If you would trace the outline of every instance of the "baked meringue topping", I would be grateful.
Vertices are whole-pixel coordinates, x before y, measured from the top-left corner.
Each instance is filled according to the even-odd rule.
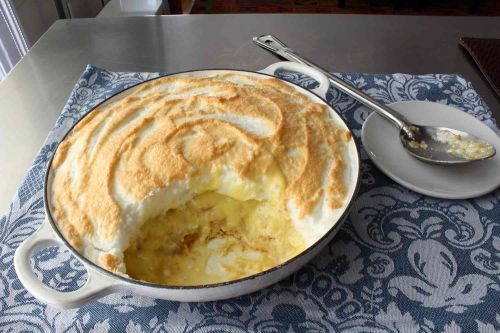
[[[105,269],[140,280],[167,285],[199,285],[233,280],[261,272],[291,259],[321,238],[340,216],[354,185],[347,146],[352,139],[348,130],[329,116],[328,107],[311,99],[292,86],[275,78],[229,73],[203,77],[180,75],[155,79],[130,90],[127,96],[101,105],[85,116],[71,131],[57,149],[52,164],[52,180],[49,184],[51,211],[58,227],[74,248],[87,258]]]

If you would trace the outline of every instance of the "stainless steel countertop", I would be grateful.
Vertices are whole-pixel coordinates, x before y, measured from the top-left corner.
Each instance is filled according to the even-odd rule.
[[[53,126],[80,74],[89,63],[115,71],[177,71],[206,68],[234,68],[256,70],[275,62],[276,58],[252,44],[251,37],[261,34],[274,34],[307,58],[335,72],[393,73],[460,73],[469,79],[496,115],[500,119],[500,102],[470,58],[457,43],[461,36],[492,38],[500,38],[500,17],[427,17],[405,16],[270,14],[260,15],[237,15],[203,15],[81,19],[57,21],[40,39],[0,85],[0,174],[3,178],[0,193],[0,211],[4,212],[48,133]]]

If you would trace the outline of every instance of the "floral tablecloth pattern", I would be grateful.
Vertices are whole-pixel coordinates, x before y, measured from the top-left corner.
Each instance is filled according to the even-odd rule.
[[[36,158],[8,211],[0,220],[0,332],[224,332],[444,332],[449,333],[484,332],[500,332],[500,190],[472,200],[443,200],[421,195],[396,184],[377,169],[362,149],[362,183],[359,194],[347,220],[332,242],[313,260],[295,274],[270,287],[246,296],[223,301],[203,303],[181,303],[149,298],[129,293],[111,294],[78,309],[61,310],[42,304],[26,291],[18,279],[12,263],[14,251],[23,240],[40,226],[44,218],[42,193],[44,172],[57,144],[71,125],[102,100],[125,88],[162,74],[158,73],[116,73],[88,65],[77,83],[61,115]],[[466,79],[458,75],[439,74],[419,75],[395,74],[386,75],[338,74],[383,103],[407,100],[426,100],[450,105],[471,114],[498,131],[495,120],[483,101]],[[63,247],[51,247],[36,254],[31,262],[35,272],[45,283],[61,291],[75,290],[85,282],[85,268]],[[358,141],[362,124],[369,111],[347,96],[331,88],[326,99],[346,118]],[[281,77],[309,88],[317,85],[315,81],[298,73],[280,72]]]

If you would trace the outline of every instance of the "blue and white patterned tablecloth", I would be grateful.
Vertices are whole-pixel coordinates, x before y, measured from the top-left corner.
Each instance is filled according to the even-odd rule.
[[[100,101],[126,87],[159,75],[147,73],[115,73],[89,66],[81,76],[63,112],[34,162],[7,213],[0,221],[0,332],[228,332],[448,332],[500,332],[500,190],[474,200],[446,201],[423,196],[396,184],[377,170],[362,150],[362,184],[359,195],[345,224],[331,243],[316,258],[297,273],[268,288],[250,295],[224,301],[204,303],[182,303],[158,300],[127,293],[112,294],[79,309],[59,310],[38,302],[20,284],[12,264],[14,252],[18,245],[42,223],[44,216],[42,197],[43,177],[47,163],[58,141],[73,123]],[[496,129],[496,124],[486,106],[467,80],[458,75],[385,75],[341,74],[344,78],[384,103],[405,100],[428,100],[451,105],[471,114]],[[38,276],[57,290],[73,290],[85,282],[85,270],[67,250],[55,247],[39,252],[34,259],[34,266]],[[360,108],[360,104],[332,89],[327,99],[347,120],[358,140],[362,124],[368,113]],[[316,84],[312,79],[293,73],[280,73],[284,78],[308,87]]]

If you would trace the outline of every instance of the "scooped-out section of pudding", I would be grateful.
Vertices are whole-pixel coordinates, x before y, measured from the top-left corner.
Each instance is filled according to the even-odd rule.
[[[241,201],[215,192],[206,192],[196,196],[179,208],[170,210],[163,214],[146,222],[140,230],[139,236],[131,242],[130,246],[125,252],[125,263],[128,275],[136,279],[164,285],[202,285],[238,279],[269,269],[297,255],[305,249],[305,243],[302,237],[295,229],[284,206],[283,198],[274,198],[277,200],[260,202],[256,200]]]

